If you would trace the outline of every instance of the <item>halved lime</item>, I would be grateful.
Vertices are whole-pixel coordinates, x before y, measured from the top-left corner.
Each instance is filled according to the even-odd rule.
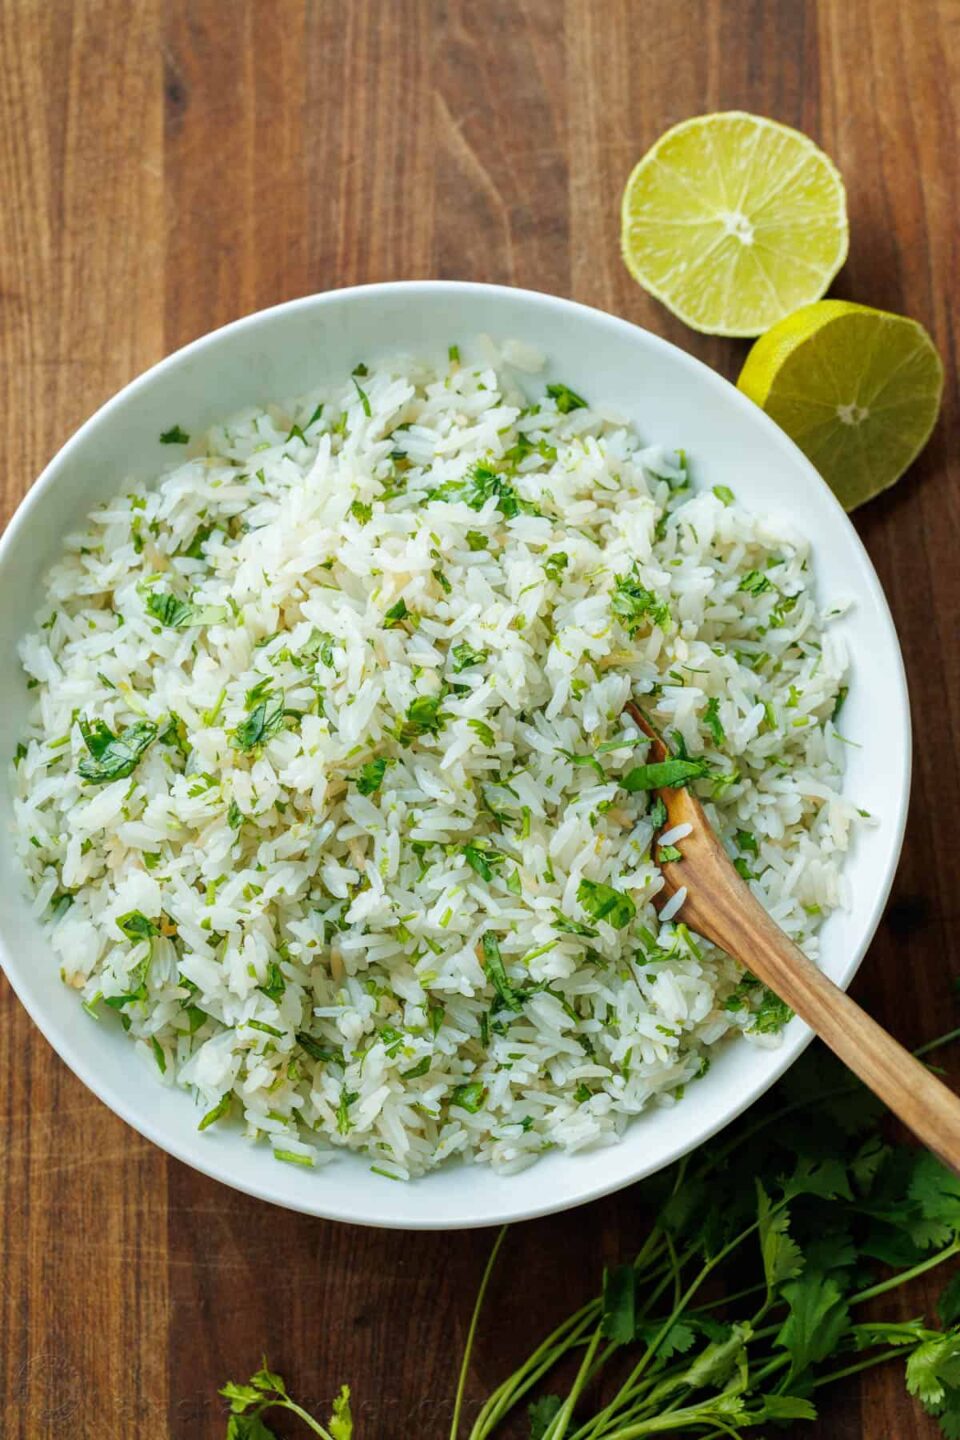
[[[637,164],[628,181],[622,201],[622,245],[625,262],[636,280],[690,326],[705,333],[755,337],[797,308],[821,297],[847,257],[848,235],[844,182],[830,159],[804,134],[767,118],[733,111],[695,117],[668,130]]]
[[[845,301],[829,300],[807,305],[779,323],[752,346],[737,385],[775,420],[808,456],[847,510],[852,510],[895,482],[923,448],[935,424],[941,400],[943,372],[939,355],[926,329],[912,319]]]

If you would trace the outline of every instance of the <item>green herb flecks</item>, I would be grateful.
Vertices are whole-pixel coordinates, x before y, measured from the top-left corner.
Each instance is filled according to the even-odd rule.
[[[450,1095],[450,1105],[461,1108],[472,1114],[478,1113],[482,1107],[487,1095],[486,1087],[481,1082],[475,1081],[454,1087]]]
[[[658,625],[662,630],[669,626],[671,619],[669,603],[660,599],[640,582],[638,569],[635,565],[629,573],[616,576],[610,603],[611,611],[631,634],[635,634],[646,623]]]
[[[738,591],[755,595],[759,595],[773,589],[773,584],[767,576],[758,570],[751,570],[742,577],[737,587]]]
[[[636,906],[628,894],[604,883],[581,879],[577,892],[577,900],[583,909],[592,919],[605,922],[618,929],[625,928],[636,917]]]
[[[388,766],[394,762],[386,757],[379,757],[363,764],[357,774],[355,782],[357,790],[361,795],[370,796],[379,790]]]
[[[144,606],[148,614],[165,627],[179,629],[191,628],[224,623],[230,619],[230,610],[227,606],[199,605],[180,600],[168,593],[161,593],[149,587],[144,596]]]
[[[418,696],[409,706],[398,728],[397,737],[400,743],[406,746],[411,744],[417,739],[427,735],[436,735],[443,727],[449,717],[441,710],[442,698],[438,695],[433,696]]]
[[[89,783],[103,784],[130,776],[149,747],[157,737],[157,726],[151,721],[138,721],[116,734],[100,719],[89,721],[81,716],[77,721],[89,754],[80,759],[77,766],[78,774]]]
[[[283,728],[285,715],[283,693],[260,700],[236,729],[233,739],[233,747],[248,754],[265,743]]]
[[[704,715],[704,724],[710,733],[717,747],[722,745],[726,737],[724,728],[719,716],[719,699],[712,696],[707,705]]]
[[[453,673],[460,673],[465,670],[481,665],[487,660],[488,654],[487,650],[476,649],[465,641],[459,641],[450,650],[453,657]]]
[[[353,383],[356,389],[357,395],[360,400],[364,415],[369,419],[372,415],[372,411],[370,401],[367,394],[361,387],[355,377],[356,372],[354,372]]]
[[[166,431],[161,433],[159,437],[160,443],[167,445],[174,444],[183,445],[189,443],[190,437],[188,433],[187,434],[178,423]]]
[[[116,922],[118,927],[127,939],[136,942],[150,939],[160,934],[159,926],[140,911],[134,910],[119,917]]]
[[[399,627],[406,621],[411,618],[411,613],[402,597],[384,613],[381,624],[383,629],[390,629]]]
[[[568,414],[575,410],[582,408],[587,408],[587,401],[563,383],[547,384],[546,394],[554,400],[558,412],[562,414]]]
[[[663,761],[641,765],[633,768],[621,780],[622,787],[632,793],[663,788],[683,788],[696,779],[702,778],[710,772],[709,762],[704,759],[671,758]]]

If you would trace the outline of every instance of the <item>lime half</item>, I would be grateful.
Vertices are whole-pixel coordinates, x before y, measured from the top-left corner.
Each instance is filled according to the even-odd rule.
[[[821,297],[846,258],[849,237],[843,181],[830,159],[804,134],[769,119],[737,111],[698,116],[669,129],[637,164],[628,181],[622,201],[622,245],[625,262],[636,280],[695,330],[721,335],[756,336],[797,308]]]
[[[826,300],[805,307],[779,323],[752,346],[737,385],[772,417],[808,456],[847,510],[852,510],[895,482],[923,448],[937,419],[943,383],[941,360],[927,331],[915,320],[844,301]]]

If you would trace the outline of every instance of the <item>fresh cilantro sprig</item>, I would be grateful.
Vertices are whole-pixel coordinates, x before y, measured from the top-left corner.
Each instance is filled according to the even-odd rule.
[[[230,1411],[225,1440],[277,1440],[275,1432],[266,1425],[262,1417],[270,1409],[286,1410],[295,1415],[321,1440],[353,1440],[353,1423],[350,1406],[350,1390],[344,1385],[333,1403],[333,1412],[325,1427],[290,1397],[283,1379],[279,1374],[269,1371],[265,1359],[262,1366],[245,1385],[228,1381],[219,1392],[230,1402]]]
[[[484,1401],[467,1440],[487,1440],[518,1407],[526,1406],[530,1440],[628,1440],[669,1431],[702,1438],[751,1436],[760,1423],[814,1420],[819,1388],[892,1358],[904,1360],[907,1390],[937,1419],[947,1440],[960,1438],[960,1272],[955,1272],[939,1299],[939,1326],[928,1319],[868,1321],[861,1308],[960,1255],[960,1180],[925,1151],[888,1145],[879,1129],[879,1103],[820,1049],[811,1051],[770,1096],[709,1146],[638,1187],[638,1209],[657,1217],[638,1255],[604,1274],[601,1291],[554,1330]],[[569,1376],[568,1360],[578,1367],[562,1393],[550,1393],[552,1375]],[[602,1371],[604,1403],[592,1400]],[[457,1415],[449,1440],[462,1440]]]

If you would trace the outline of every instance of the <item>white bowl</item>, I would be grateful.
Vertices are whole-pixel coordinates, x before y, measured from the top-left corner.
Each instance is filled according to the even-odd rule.
[[[416,282],[361,287],[310,297],[247,317],[191,344],[134,381],[94,415],[56,456],[23,502],[0,544],[0,692],[8,698],[0,714],[0,755],[11,755],[29,702],[14,650],[41,600],[41,580],[66,535],[92,506],[116,492],[130,474],[150,475],[171,462],[158,434],[178,422],[194,435],[242,406],[295,396],[380,355],[405,351],[440,359],[453,341],[470,354],[472,337],[520,338],[549,356],[549,373],[595,401],[613,403],[651,440],[686,448],[704,485],[728,484],[749,507],[784,512],[811,538],[820,597],[852,597],[854,604],[840,625],[854,661],[843,729],[859,743],[849,748],[846,792],[881,822],[860,835],[845,868],[853,897],[850,911],[834,913],[822,930],[823,969],[841,985],[851,981],[878,923],[899,857],[909,790],[910,728],[905,680],[896,634],[878,579],[852,525],[805,457],[762,412],[717,374],[672,345],[619,319],[543,293],[451,282]],[[569,1157],[555,1151],[521,1174],[501,1178],[486,1166],[458,1164],[406,1185],[371,1173],[369,1160],[346,1153],[314,1172],[286,1166],[226,1127],[197,1133],[197,1109],[186,1092],[162,1087],[117,1026],[92,1022],[81,1009],[76,993],[63,986],[42,928],[31,915],[10,843],[0,852],[0,958],[14,989],[58,1054],[111,1109],[173,1156],[240,1190],[299,1211],[359,1223],[410,1228],[460,1228],[527,1218],[580,1204],[650,1174],[706,1140],[763,1093],[803,1050],[811,1032],[795,1018],[775,1051],[735,1042],[720,1050],[707,1077],[676,1107],[654,1108],[631,1124],[619,1145]],[[0,798],[0,821],[9,835],[12,801],[6,785]]]

